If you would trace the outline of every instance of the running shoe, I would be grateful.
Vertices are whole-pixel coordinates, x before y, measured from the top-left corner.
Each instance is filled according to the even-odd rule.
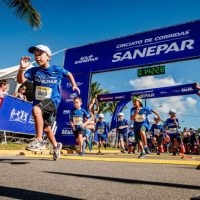
[[[57,147],[53,149],[53,160],[55,160],[55,161],[59,159],[60,157],[60,151],[62,148],[62,143],[57,143]]]
[[[79,152],[79,156],[84,156],[84,153],[83,152]]]
[[[151,154],[151,153],[148,147],[144,147],[145,153],[147,154]]]
[[[34,139],[26,148],[26,150],[32,151],[36,151],[45,150],[46,148],[44,142],[39,141],[38,139]]]
[[[121,152],[124,153],[125,153],[125,149],[121,149]]]
[[[137,157],[140,158],[145,158],[146,154],[144,152],[140,152],[142,153]]]
[[[173,156],[176,156],[176,152],[173,152]]]
[[[160,152],[157,152],[157,155],[160,155]]]

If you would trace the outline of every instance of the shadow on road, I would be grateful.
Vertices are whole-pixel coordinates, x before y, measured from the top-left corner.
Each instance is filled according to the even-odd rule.
[[[137,184],[150,185],[166,187],[171,187],[185,189],[200,190],[200,186],[193,185],[189,185],[173,183],[160,182],[146,181],[140,180],[126,179],[110,177],[99,176],[91,175],[80,174],[66,173],[59,172],[43,171],[46,173],[62,175],[71,176],[79,177],[84,178],[88,178],[101,180],[108,181],[118,182],[128,184]]]
[[[23,159],[10,159],[4,158],[6,159],[0,159],[0,163],[6,163],[16,165],[24,164],[28,164],[31,163],[27,161],[35,160],[34,161],[38,159],[25,159],[27,158]],[[38,160],[45,161],[52,161],[54,160],[46,159],[40,159]]]
[[[28,200],[37,200],[35,199],[49,200],[53,199],[54,200],[79,200],[81,199],[65,196],[60,195],[45,193],[36,191],[26,190],[27,189],[14,188],[2,186],[0,186],[0,197],[6,197],[19,199]]]

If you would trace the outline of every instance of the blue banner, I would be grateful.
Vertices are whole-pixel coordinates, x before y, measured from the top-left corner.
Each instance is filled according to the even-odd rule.
[[[194,94],[198,93],[198,90],[195,89],[195,84],[194,83],[190,84],[180,85],[167,87],[148,89],[144,90],[132,91],[118,93],[106,94],[98,95],[98,101],[100,102],[117,101],[128,100],[130,101],[132,96],[140,96],[144,99],[153,98],[157,98],[173,96],[178,96]]]
[[[65,68],[72,72],[74,74],[88,73],[120,69],[124,68],[158,64],[163,63],[200,57],[200,20],[191,22],[163,28],[149,31],[128,36],[110,40],[89,44],[87,45],[69,49],[66,51],[64,64]]]
[[[6,96],[4,97],[2,105],[0,109],[0,130],[4,131],[15,132],[24,134],[35,135],[34,118],[33,120],[32,113],[32,104],[28,102],[20,100],[20,99],[9,96]]]
[[[69,116],[70,111],[73,107],[73,101],[74,97],[78,96],[76,91],[72,91],[72,86],[68,79],[64,79],[62,82],[61,87],[61,93],[62,97],[61,102],[58,108],[57,120],[57,126],[56,139],[64,144],[68,145],[72,145],[76,144],[75,138],[74,136],[70,125]],[[87,109],[87,105],[88,95],[89,86],[90,74],[85,74],[83,75],[76,75],[74,76],[77,85],[81,91],[80,97],[82,98],[82,108]]]

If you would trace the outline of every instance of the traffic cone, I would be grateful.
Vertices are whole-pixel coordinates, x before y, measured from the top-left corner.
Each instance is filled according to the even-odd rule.
[[[185,153],[185,148],[183,142],[184,141],[181,141],[180,146],[180,153]]]
[[[194,147],[193,155],[194,154],[198,154],[199,153],[198,150],[198,146],[195,142]]]
[[[162,143],[159,148],[159,152],[162,153],[164,153],[164,149]]]

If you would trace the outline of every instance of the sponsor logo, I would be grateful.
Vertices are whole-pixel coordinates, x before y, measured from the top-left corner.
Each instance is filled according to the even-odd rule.
[[[70,110],[63,110],[63,115],[67,115],[70,114]]]
[[[24,124],[27,122],[27,118],[29,113],[26,112],[22,110],[18,111],[14,108],[15,109],[12,109],[10,116],[10,121],[16,121],[21,123],[25,123]]]
[[[155,93],[148,93],[150,94],[145,94],[141,95],[143,99],[144,98],[151,98],[155,97]]]
[[[183,88],[182,87],[181,92],[190,92],[194,91],[192,87],[185,87],[187,88]]]
[[[64,128],[63,130],[62,128],[62,133],[60,134],[65,135],[73,135],[72,129],[68,128]]]
[[[84,63],[93,62],[98,60],[98,57],[94,57],[92,54],[89,56],[83,56],[78,60],[73,63],[75,64],[79,64]]]
[[[72,97],[72,99],[78,96],[77,95],[76,93],[72,93],[70,96],[71,99]]]
[[[71,99],[66,99],[66,102],[73,102],[73,99],[69,98]]]
[[[30,115],[29,122],[30,124],[34,124],[34,119],[32,115]]]
[[[77,82],[76,83],[76,84],[78,87],[84,84],[85,83]],[[71,83],[67,83],[67,87],[72,87],[72,84]]]

